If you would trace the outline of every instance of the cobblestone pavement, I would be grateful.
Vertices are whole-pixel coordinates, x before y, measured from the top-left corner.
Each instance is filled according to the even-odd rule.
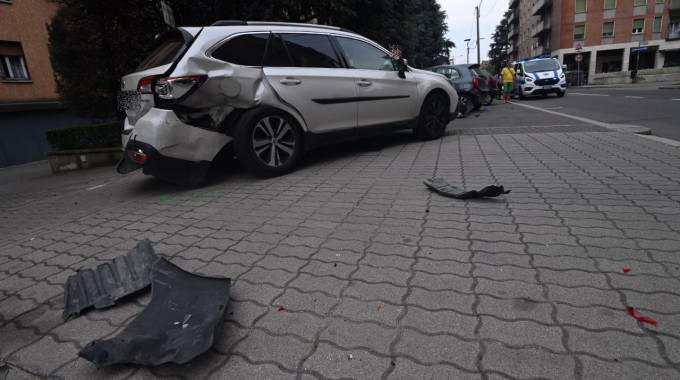
[[[403,136],[382,139],[345,152],[339,150],[311,159],[303,169],[284,177],[261,180],[240,171],[198,190],[181,190],[138,175],[109,180],[108,194],[124,194],[112,200],[105,196],[87,212],[47,219],[3,205],[3,224],[30,218],[41,227],[28,235],[6,236],[0,248],[0,357],[7,365],[0,368],[0,377],[115,378],[220,378],[501,379],[505,378],[680,379],[680,151],[668,145],[623,133],[599,132],[545,114],[530,122],[510,106],[506,106],[504,121],[495,110],[453,124],[467,131],[425,143]],[[97,370],[91,363],[77,358],[77,351],[91,340],[116,335],[150,300],[146,294],[107,310],[95,311],[62,323],[62,284],[77,268],[93,266],[122,254],[144,237],[153,240],[156,251],[188,271],[233,278],[233,299],[213,349],[186,365],[166,365],[152,369],[122,366]],[[473,189],[497,182],[513,191],[497,199],[461,201],[443,198],[426,190],[421,180],[435,174]],[[639,323],[626,313],[628,305],[659,321],[658,327]],[[89,197],[80,189],[63,195],[58,203]],[[488,134],[492,127],[503,127],[503,134]],[[18,233],[15,227],[4,225],[6,233]],[[479,134],[469,132],[477,125],[485,129]]]

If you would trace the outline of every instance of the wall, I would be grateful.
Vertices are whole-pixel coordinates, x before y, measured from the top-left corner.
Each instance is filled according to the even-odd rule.
[[[21,42],[27,67],[31,78],[31,82],[25,83],[13,83],[5,81],[0,81],[0,103],[26,102],[44,100],[54,100],[58,98],[53,72],[50,63],[47,45],[48,37],[46,25],[57,10],[57,4],[49,0],[13,0],[9,3],[0,2],[0,40],[6,41]]]

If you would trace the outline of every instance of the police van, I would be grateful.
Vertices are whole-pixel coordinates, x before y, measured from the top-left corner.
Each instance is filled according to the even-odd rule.
[[[553,58],[536,58],[517,62],[515,63],[516,83],[515,87],[520,98],[537,95],[541,95],[546,96],[551,93],[557,94],[558,97],[563,97],[566,93],[567,84],[565,75],[562,67],[557,59]]]

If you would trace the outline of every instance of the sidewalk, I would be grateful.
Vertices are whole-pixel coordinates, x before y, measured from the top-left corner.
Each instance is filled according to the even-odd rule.
[[[283,379],[304,378],[410,379],[425,378],[470,379],[492,378],[675,379],[680,378],[680,151],[675,147],[629,134],[612,132],[543,113],[529,115],[513,105],[495,105],[479,116],[454,121],[450,134],[439,141],[419,142],[405,136],[379,139],[346,152],[339,148],[309,159],[307,165],[291,175],[261,181],[239,171],[200,190],[180,190],[136,175],[118,183],[112,174],[110,193],[128,188],[122,197],[72,218],[46,219],[37,233],[0,246],[0,359],[7,364],[8,377],[105,378],[212,378]],[[65,323],[61,321],[63,281],[77,268],[93,266],[122,254],[144,237],[152,240],[156,251],[184,269],[201,274],[232,277],[232,298],[224,324],[212,350],[188,364],[145,368],[126,366],[99,369],[76,355],[90,340],[114,336],[145,306],[150,296],[135,297],[110,309],[93,311]],[[436,174],[473,190],[496,182],[513,191],[496,199],[462,201],[444,198],[427,190],[421,181]],[[639,323],[626,313],[629,305],[658,321],[658,326]],[[84,190],[64,198],[81,197]],[[0,223],[11,223],[11,214]]]

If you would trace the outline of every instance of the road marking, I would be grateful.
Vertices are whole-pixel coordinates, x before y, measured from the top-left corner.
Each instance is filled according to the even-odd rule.
[[[564,117],[598,126],[605,128],[610,128],[610,124],[591,119],[586,118],[572,115],[547,109],[516,102],[512,102],[512,104],[523,107],[544,112],[558,116]]]
[[[640,96],[624,96],[625,98],[634,99],[644,99],[644,97]]]
[[[88,191],[90,191],[98,189],[103,187],[107,184],[102,184],[94,186],[93,186],[86,189]]]
[[[554,110],[561,109],[564,107],[560,106],[557,106],[553,107],[546,107],[543,109],[550,110]]]
[[[651,135],[639,135],[638,133],[638,136],[657,141],[671,145],[675,147],[680,147],[680,141],[670,139],[662,137]]]
[[[587,93],[571,92],[567,92],[571,95],[591,96],[607,97],[611,95],[608,94],[603,94]]]
[[[670,99],[673,101],[680,101],[680,98],[676,98],[678,99]]]

